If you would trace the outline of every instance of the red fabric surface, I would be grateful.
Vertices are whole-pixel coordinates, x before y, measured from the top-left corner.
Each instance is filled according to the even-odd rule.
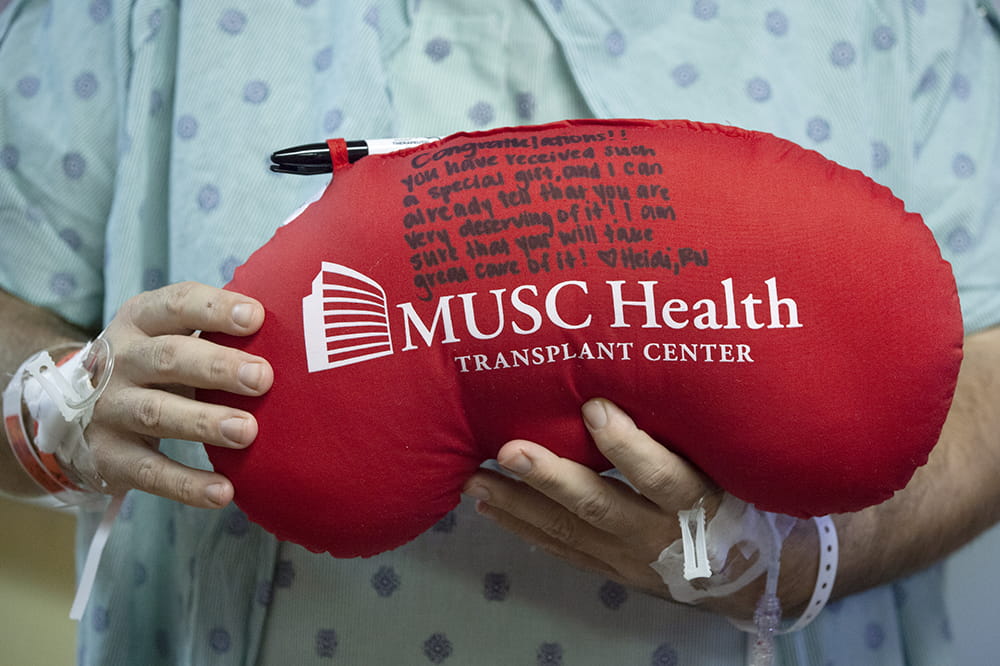
[[[572,121],[467,134],[338,167],[327,191],[239,268],[228,288],[259,298],[268,312],[262,331],[248,339],[206,336],[266,357],[275,367],[275,384],[265,397],[254,399],[204,391],[201,397],[251,410],[260,422],[259,439],[244,452],[208,447],[214,467],[234,481],[238,506],[275,535],[336,556],[370,555],[398,546],[426,530],[453,508],[466,478],[510,438],[528,438],[599,470],[609,467],[583,429],[578,407],[594,395],[613,399],[661,443],[684,455],[728,491],[764,509],[805,516],[854,510],[880,502],[905,485],[935,443],[951,400],[961,356],[962,327],[953,277],[926,225],[887,190],[864,176],[772,135],[685,121]],[[305,328],[318,330],[319,343],[307,346]]]

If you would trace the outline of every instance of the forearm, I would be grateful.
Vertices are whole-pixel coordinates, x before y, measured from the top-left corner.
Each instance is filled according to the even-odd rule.
[[[858,513],[838,516],[836,521],[843,546],[840,552],[841,562],[835,594],[850,594],[914,572],[931,564],[961,547],[1000,519],[1000,331],[999,327],[967,337],[965,344],[965,356],[952,405],[938,444],[931,454],[928,463],[917,471],[910,483],[887,502]]]
[[[92,335],[68,323],[49,311],[22,301],[0,289],[0,364],[0,376],[4,385],[23,361],[36,352],[69,343],[79,342],[89,339]],[[45,494],[43,490],[28,477],[14,458],[9,446],[4,429],[0,427],[0,492],[16,497],[28,498]]]
[[[858,512],[834,516],[840,544],[838,568],[833,597],[842,597],[875,587],[923,569],[957,550],[1000,519],[1000,327],[970,336],[965,340],[965,355],[953,402],[938,442],[925,465],[918,469],[908,485],[886,502]],[[817,577],[819,539],[812,521],[801,521],[784,542],[778,591],[785,617],[796,617],[804,611]],[[706,602],[704,607],[735,617],[750,618],[761,592],[762,580],[731,597]]]

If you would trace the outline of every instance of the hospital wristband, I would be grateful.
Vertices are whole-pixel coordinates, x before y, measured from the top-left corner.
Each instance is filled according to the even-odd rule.
[[[106,486],[96,468],[92,453],[84,437],[84,432],[92,416],[94,405],[108,384],[114,364],[110,344],[101,336],[86,345],[68,345],[52,350],[43,350],[29,357],[14,374],[2,395],[4,428],[13,454],[26,473],[48,495],[34,498],[33,502],[53,506],[66,506],[90,504],[103,499],[102,491]]]
[[[835,581],[839,559],[839,543],[836,528],[830,515],[812,518],[819,536],[819,564],[817,576],[811,597],[802,615],[789,626],[780,628],[774,633],[779,634],[792,633],[803,629],[816,619],[829,601]],[[743,631],[754,634],[758,628],[751,622],[730,619],[731,623]]]
[[[55,454],[41,451],[35,444],[34,438],[37,431],[37,423],[23,405],[24,379],[28,365],[39,355],[35,353],[18,368],[2,394],[3,414],[3,423],[9,446],[15,458],[28,476],[49,495],[33,500],[39,503],[58,505],[71,503],[75,496],[66,494],[85,493],[86,491],[70,480]],[[49,352],[57,358],[56,365],[61,366],[81,351],[84,345],[65,345]]]

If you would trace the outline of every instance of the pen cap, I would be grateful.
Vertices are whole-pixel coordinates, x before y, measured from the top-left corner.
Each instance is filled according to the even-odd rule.
[[[238,506],[278,537],[339,556],[371,555],[400,545],[433,526],[457,504],[464,481],[509,439],[528,438],[598,471],[610,466],[588,437],[578,410],[586,399],[602,396],[619,403],[656,441],[685,457],[728,492],[763,509],[805,517],[854,510],[880,502],[904,486],[935,444],[950,403],[961,357],[962,328],[954,279],[923,219],[866,176],[770,134],[686,121],[590,120],[458,134],[436,142],[339,166],[326,192],[237,269],[229,288],[259,298],[268,312],[262,329],[251,338],[206,337],[268,358],[276,370],[273,388],[261,398],[201,391],[201,398],[250,410],[259,421],[259,436],[245,451],[207,447],[214,466],[234,482]]]

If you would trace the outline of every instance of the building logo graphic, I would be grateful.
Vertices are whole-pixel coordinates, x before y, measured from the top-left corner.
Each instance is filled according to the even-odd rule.
[[[311,293],[303,298],[302,309],[308,372],[313,373],[393,354],[385,291],[379,284],[364,274],[337,263],[323,262],[320,271],[313,280]]]

